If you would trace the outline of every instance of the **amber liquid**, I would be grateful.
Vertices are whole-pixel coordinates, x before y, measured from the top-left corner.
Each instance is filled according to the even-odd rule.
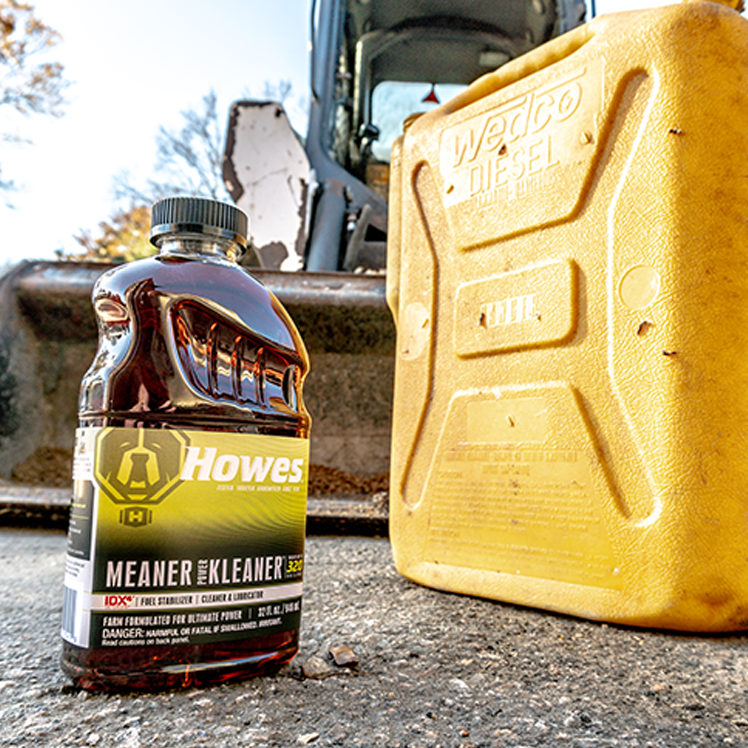
[[[193,429],[308,438],[310,420],[302,401],[302,383],[309,366],[306,352],[294,325],[279,303],[261,284],[228,261],[165,254],[119,267],[101,277],[93,293],[100,333],[97,354],[81,385],[79,416],[80,426]],[[195,645],[84,649],[63,641],[62,668],[78,685],[90,690],[145,690],[215,684],[275,671],[297,654],[299,631],[294,630],[235,641]]]

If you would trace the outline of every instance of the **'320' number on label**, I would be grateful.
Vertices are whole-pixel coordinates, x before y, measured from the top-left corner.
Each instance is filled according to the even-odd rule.
[[[286,571],[287,574],[300,573],[303,569],[304,561],[302,557],[297,559],[289,559]]]

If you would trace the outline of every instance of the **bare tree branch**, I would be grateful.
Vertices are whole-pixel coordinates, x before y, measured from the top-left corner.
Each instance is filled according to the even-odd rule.
[[[154,171],[157,177],[149,179],[142,188],[135,185],[128,172],[122,172],[114,178],[114,195],[116,199],[125,199],[132,202],[148,204],[165,196],[177,194],[207,197],[224,200],[229,199],[222,178],[222,157],[224,141],[224,132],[218,120],[216,93],[212,89],[202,100],[202,108],[182,111],[183,125],[179,130],[169,130],[161,126],[156,137],[157,155]]]
[[[113,178],[113,194],[115,199],[130,204],[150,204],[161,198],[176,194],[207,197],[215,199],[231,201],[222,178],[222,166],[225,141],[225,133],[217,111],[217,97],[212,89],[201,99],[201,106],[196,109],[188,109],[181,112],[182,126],[172,130],[160,126],[156,139],[157,153],[153,176],[140,185],[135,182],[130,172],[123,170]],[[291,81],[281,80],[276,85],[266,81],[264,87],[265,97],[282,103],[291,97],[292,87]]]

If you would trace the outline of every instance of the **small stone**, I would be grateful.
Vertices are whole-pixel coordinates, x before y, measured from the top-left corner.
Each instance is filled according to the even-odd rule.
[[[307,745],[317,740],[320,736],[319,732],[310,733],[303,735],[299,736],[297,740],[300,744]]]
[[[90,745],[96,745],[100,742],[101,738],[100,734],[96,733],[93,733],[88,736],[86,743]]]
[[[346,645],[334,645],[329,648],[329,651],[332,656],[335,663],[338,667],[354,668],[359,665],[359,659],[350,647]]]
[[[328,663],[316,656],[310,656],[302,667],[302,671],[305,677],[309,679],[322,679],[332,675],[332,669]]]
[[[486,676],[482,672],[478,672],[469,677],[467,681],[467,685],[472,688],[480,688],[485,684],[486,680]]]
[[[331,741],[342,740],[346,737],[347,733],[346,729],[344,728],[342,724],[337,724],[329,731],[328,736]]]
[[[470,687],[462,680],[458,678],[451,678],[450,683],[459,689],[463,691],[469,691]]]
[[[141,748],[140,732],[138,727],[127,728],[127,733],[120,742],[123,748]]]

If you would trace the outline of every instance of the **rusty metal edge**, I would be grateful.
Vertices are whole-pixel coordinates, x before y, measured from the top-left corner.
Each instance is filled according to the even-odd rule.
[[[291,273],[253,268],[248,268],[249,272],[271,290],[283,304],[291,305],[363,307],[386,311],[385,274],[359,274],[338,272],[300,273]],[[111,263],[86,263],[51,261],[26,261],[20,264],[19,271],[13,282],[13,287],[20,296],[32,302],[48,295],[69,295],[89,299],[95,281],[101,274],[118,265]]]
[[[375,354],[394,358],[395,342],[395,328],[386,300],[386,279],[383,274],[347,273],[294,273],[257,269],[247,269],[250,274],[276,296],[295,321],[310,353]],[[92,289],[99,275],[116,266],[110,263],[84,263],[41,261],[23,261],[7,277],[8,295],[16,300],[25,321],[38,339],[59,342],[92,342],[97,338],[97,329],[90,303]]]

